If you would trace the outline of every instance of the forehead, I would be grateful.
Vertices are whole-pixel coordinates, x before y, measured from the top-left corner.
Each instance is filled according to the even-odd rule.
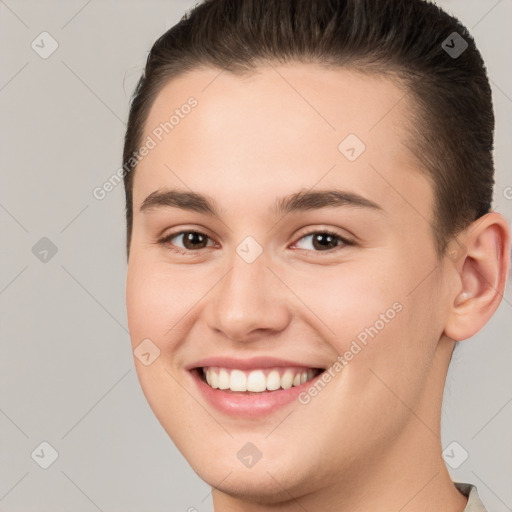
[[[425,179],[404,141],[409,136],[410,100],[407,90],[396,81],[380,75],[364,74],[348,69],[327,69],[316,64],[286,64],[261,66],[251,74],[237,75],[214,68],[199,68],[170,81],[158,94],[146,120],[143,140],[153,139],[156,145],[138,165],[134,183],[134,206],[139,205],[148,194],[159,188],[174,185],[205,192],[205,186],[211,195],[236,194],[242,207],[246,195],[265,194],[269,189],[289,193],[301,187],[310,188],[322,179],[322,185],[341,185],[357,193],[370,194],[393,207],[389,189],[394,186],[421,186],[422,190],[409,190],[404,193],[425,195]]]

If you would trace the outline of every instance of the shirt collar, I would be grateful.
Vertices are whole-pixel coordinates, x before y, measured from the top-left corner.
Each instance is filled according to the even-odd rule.
[[[477,487],[472,484],[460,482],[453,482],[455,486],[462,494],[468,498],[468,501],[465,508],[464,508],[463,512],[487,512],[487,511],[480,499],[477,491]]]

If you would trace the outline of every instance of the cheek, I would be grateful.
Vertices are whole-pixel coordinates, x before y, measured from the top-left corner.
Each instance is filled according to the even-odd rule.
[[[160,327],[164,321],[162,313],[165,308],[166,295],[163,295],[163,284],[154,279],[154,275],[145,269],[136,259],[130,261],[128,269],[126,287],[126,301],[128,321],[132,345],[136,345],[145,338],[155,339]]]
[[[168,265],[157,262],[150,262],[136,256],[129,263],[126,286],[126,299],[128,322],[133,344],[140,338],[149,338],[162,341],[166,339],[176,338],[177,334],[183,331],[187,321],[187,313],[206,291],[201,291],[201,277],[182,268],[178,271],[171,270]]]
[[[393,305],[400,300],[399,282],[391,276],[388,268],[365,264],[356,260],[338,265],[299,272],[289,270],[284,279],[290,287],[307,307],[315,314],[309,317],[335,348],[340,352],[348,348],[351,340],[361,333],[360,338],[364,338],[364,330],[377,322],[377,328],[382,329],[380,315],[386,315],[385,320],[393,319],[396,315],[396,305],[394,310]],[[301,311],[308,315],[306,308],[301,307]]]
[[[308,274],[289,274],[288,281],[297,293],[315,314],[315,323],[325,339],[348,364],[351,369],[346,374],[352,374],[358,386],[365,385],[364,379],[368,379],[368,367],[376,367],[390,382],[402,378],[413,380],[419,377],[415,368],[424,367],[434,351],[440,333],[434,326],[441,321],[436,316],[434,301],[435,275],[424,280],[434,267],[423,266],[414,269],[409,258],[401,258],[396,254],[387,258],[383,257],[369,264],[357,261]],[[397,372],[399,367],[401,378]]]
[[[185,272],[171,272],[169,266],[153,261],[147,260],[136,254],[130,255],[126,284],[126,299],[128,322],[132,347],[134,351],[143,341],[149,339],[160,351],[158,356],[148,365],[143,364],[134,353],[135,366],[143,393],[156,416],[172,437],[179,437],[180,433],[187,430],[188,417],[193,417],[198,412],[193,410],[194,403],[190,404],[190,397],[177,380],[180,361],[176,356],[182,339],[190,327],[187,313],[198,299],[198,290],[191,289],[186,283],[190,281]]]

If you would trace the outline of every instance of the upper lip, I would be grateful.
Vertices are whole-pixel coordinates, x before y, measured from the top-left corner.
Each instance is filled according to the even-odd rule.
[[[312,365],[309,363],[287,360],[273,357],[259,356],[243,359],[228,357],[214,356],[199,360],[187,366],[186,369],[189,370],[196,368],[207,367],[220,367],[225,368],[246,370],[261,369],[276,367],[287,367],[316,368],[324,369],[324,367]]]

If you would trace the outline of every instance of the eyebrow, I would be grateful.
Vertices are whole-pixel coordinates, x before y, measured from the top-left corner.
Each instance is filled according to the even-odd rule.
[[[300,211],[313,210],[331,207],[357,207],[383,211],[382,207],[376,203],[358,194],[340,190],[329,190],[309,191],[305,190],[284,197],[276,198],[270,210],[272,214],[278,216]],[[215,200],[210,196],[183,190],[173,190],[166,189],[155,191],[147,196],[140,207],[141,212],[163,207],[173,207],[196,212],[216,217],[221,219],[221,210]]]

